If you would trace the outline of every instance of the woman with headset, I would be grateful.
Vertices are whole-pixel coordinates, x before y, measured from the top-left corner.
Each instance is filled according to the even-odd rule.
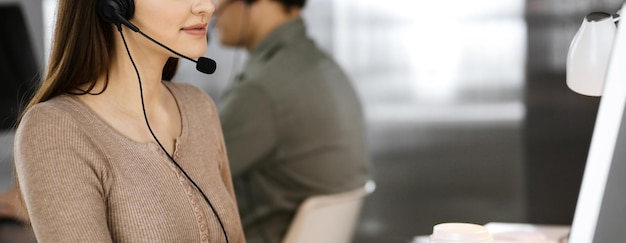
[[[189,85],[162,81],[171,79],[176,69],[177,60],[169,48],[179,51],[181,56],[199,57],[207,49],[206,34],[209,20],[214,10],[211,0],[93,0],[60,0],[52,49],[45,79],[30,102],[19,124],[15,140],[15,161],[18,184],[38,242],[244,242],[218,115],[211,99],[202,91]]]

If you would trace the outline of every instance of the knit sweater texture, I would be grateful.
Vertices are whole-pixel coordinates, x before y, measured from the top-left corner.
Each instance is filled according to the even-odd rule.
[[[38,242],[225,242],[225,237],[217,217],[221,220],[230,243],[245,242],[237,208],[220,123],[213,101],[202,91],[190,85],[164,82],[176,100],[182,117],[182,132],[177,139],[173,157],[206,195],[217,213],[216,215],[200,193],[173,163],[155,142],[141,143],[126,137],[103,121],[97,114],[73,95],[62,95],[34,106],[25,114],[16,132],[15,145],[15,163],[20,186]]]

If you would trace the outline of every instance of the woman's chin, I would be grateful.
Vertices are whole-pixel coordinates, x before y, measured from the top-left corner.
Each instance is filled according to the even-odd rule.
[[[207,49],[207,47],[205,44],[204,46],[191,49],[187,49],[189,50],[185,53],[189,53],[188,54],[187,56],[194,59],[198,59],[200,57],[204,55]]]

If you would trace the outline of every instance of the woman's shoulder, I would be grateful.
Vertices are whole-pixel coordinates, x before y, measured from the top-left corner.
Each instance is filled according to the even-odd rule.
[[[20,121],[17,128],[17,134],[26,135],[48,134],[58,132],[62,134],[68,132],[77,136],[84,133],[89,120],[90,113],[80,106],[79,102],[70,95],[62,95],[34,105],[25,112]]]
[[[206,92],[199,88],[193,85],[188,83],[178,82],[164,82],[166,86],[170,89],[177,100],[185,100],[192,103],[205,102],[209,102],[212,106],[214,102],[212,99]]]
[[[45,144],[49,144],[50,140],[61,141],[78,140],[86,139],[83,124],[81,124],[79,117],[83,116],[80,110],[71,96],[67,95],[61,95],[61,96],[36,104],[27,110],[20,121],[16,131],[16,144],[31,145],[26,147],[36,147]]]
[[[48,123],[61,122],[63,119],[65,123],[68,119],[75,118],[76,115],[81,113],[78,108],[75,100],[71,96],[67,95],[60,95],[62,96],[55,97],[51,99],[34,105],[24,113],[24,115],[22,118],[21,123],[31,121],[35,121],[43,119]]]
[[[179,92],[185,93],[187,94],[191,93],[192,94],[196,94],[196,95],[200,93],[206,94],[199,88],[189,83],[182,82],[164,81],[166,82],[162,82],[171,90],[176,90]]]

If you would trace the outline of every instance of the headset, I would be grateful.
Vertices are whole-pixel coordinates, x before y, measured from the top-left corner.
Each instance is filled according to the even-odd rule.
[[[101,20],[107,23],[114,24],[121,31],[121,25],[123,25],[134,31],[139,33],[151,41],[171,52],[188,60],[196,63],[196,69],[201,72],[208,74],[214,73],[216,69],[216,62],[213,60],[205,57],[201,57],[197,60],[194,60],[180,53],[175,51],[161,43],[150,37],[129,21],[133,17],[134,11],[134,0],[99,0],[97,4],[97,13]]]
[[[167,151],[155,135],[149,123],[145,107],[141,78],[138,70],[130,52],[122,31],[122,24],[135,32],[139,33],[151,41],[179,56],[197,63],[196,69],[201,72],[211,74],[215,71],[216,67],[215,61],[201,56],[197,61],[190,58],[175,51],[155,40],[141,31],[138,27],[129,22],[129,19],[132,19],[134,12],[134,0],[98,0],[96,8],[97,13],[100,19],[105,22],[116,26],[121,36],[128,55],[137,75],[139,84],[142,107],[145,121],[151,134],[154,139],[164,152],[172,163],[178,168],[200,193],[209,206],[216,217],[221,227],[223,233],[225,237],[226,243],[230,243],[223,223],[218,213],[206,195]]]

